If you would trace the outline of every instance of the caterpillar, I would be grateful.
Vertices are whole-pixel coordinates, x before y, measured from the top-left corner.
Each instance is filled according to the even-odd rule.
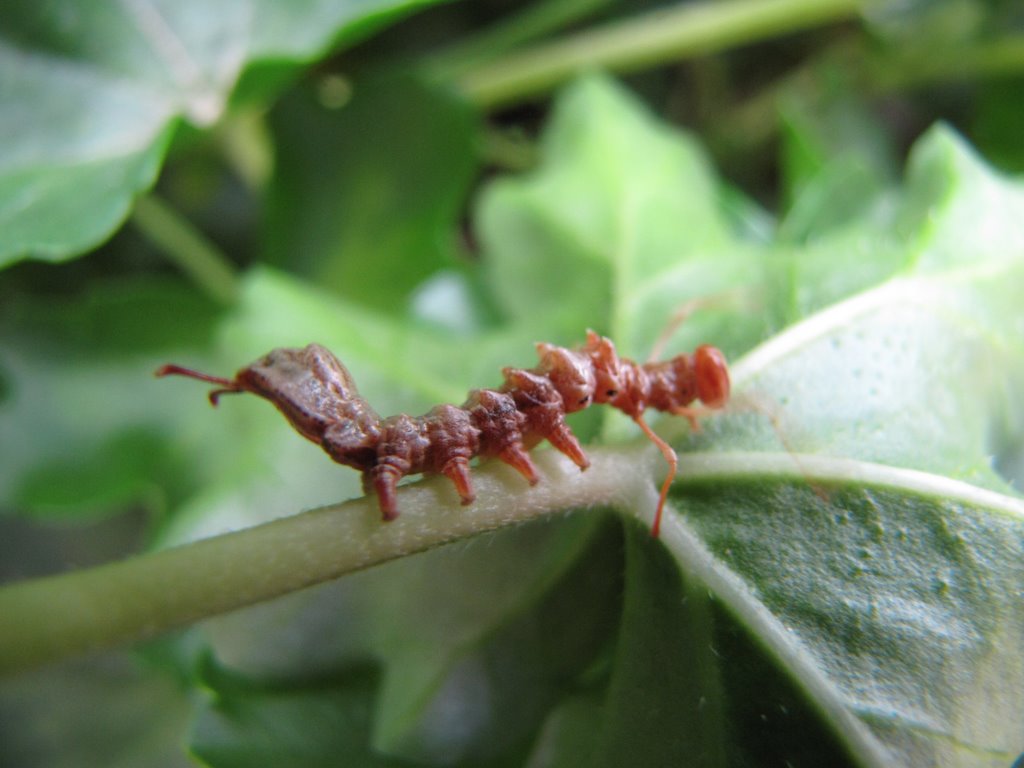
[[[618,356],[613,341],[588,330],[586,343],[575,350],[538,342],[539,364],[531,369],[503,368],[504,383],[498,388],[472,390],[462,406],[438,405],[419,418],[401,414],[382,419],[359,393],[351,375],[338,358],[322,345],[276,349],[227,379],[169,363],[156,370],[156,376],[180,375],[218,385],[208,396],[214,406],[222,394],[250,392],[271,401],[301,435],[320,445],[335,462],[361,471],[364,491],[376,493],[383,520],[390,521],[399,515],[395,488],[402,477],[419,473],[442,474],[451,480],[464,505],[475,500],[469,462],[475,457],[499,459],[516,469],[532,486],[540,477],[528,451],[545,439],[584,471],[590,465],[586,454],[564,418],[593,404],[606,404],[627,414],[661,451],[669,465],[650,532],[658,537],[665,500],[679,463],[675,451],[648,427],[642,416],[648,408],[686,417],[695,431],[700,410],[690,405],[699,401],[706,409],[721,409],[729,399],[730,381],[725,355],[713,346],[701,345],[691,354],[680,354],[666,361],[640,364]]]

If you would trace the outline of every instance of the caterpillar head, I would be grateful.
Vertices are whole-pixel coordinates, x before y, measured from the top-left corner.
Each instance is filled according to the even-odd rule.
[[[724,354],[716,348],[709,345],[700,345],[693,354],[693,363],[697,397],[706,407],[715,409],[723,407],[729,398],[730,390],[730,381],[727,364]]]

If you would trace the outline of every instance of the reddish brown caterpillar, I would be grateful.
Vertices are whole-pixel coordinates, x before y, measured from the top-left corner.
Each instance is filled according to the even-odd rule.
[[[219,385],[208,397],[214,406],[222,393],[251,392],[273,402],[299,433],[323,447],[334,461],[362,471],[364,491],[376,491],[384,521],[397,518],[396,485],[403,476],[420,473],[441,473],[453,482],[464,505],[475,500],[468,462],[475,457],[495,457],[514,467],[532,484],[539,482],[538,472],[527,451],[545,438],[583,470],[589,466],[588,458],[565,421],[565,415],[595,404],[607,404],[628,415],[659,448],[671,467],[662,488],[651,534],[657,537],[666,496],[678,465],[675,451],[651,430],[641,417],[647,408],[685,416],[696,430],[696,411],[688,406],[698,400],[707,408],[722,408],[729,397],[730,383],[725,357],[718,349],[705,345],[664,362],[636,363],[618,356],[612,341],[589,330],[586,343],[575,351],[545,343],[536,344],[541,363],[532,369],[503,368],[505,383],[498,389],[472,390],[463,406],[441,405],[416,418],[401,414],[382,419],[359,394],[350,373],[329,350],[313,343],[302,349],[277,349],[237,373],[233,379],[212,376],[175,365],[163,365],[155,375],[182,375]]]

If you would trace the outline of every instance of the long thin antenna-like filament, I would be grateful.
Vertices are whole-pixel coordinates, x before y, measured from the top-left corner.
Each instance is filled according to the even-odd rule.
[[[677,471],[678,463],[678,457],[674,450],[648,426],[641,416],[635,416],[634,421],[651,441],[659,448],[669,465],[669,470],[661,489],[655,517],[651,530],[651,534],[655,539],[659,536],[662,514],[667,498],[668,493]]]

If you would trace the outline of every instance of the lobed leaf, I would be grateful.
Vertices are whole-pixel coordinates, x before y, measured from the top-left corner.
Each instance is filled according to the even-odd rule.
[[[668,313],[691,298],[712,296],[751,282],[752,276],[743,273],[744,249],[726,214],[723,193],[702,151],[691,138],[665,128],[639,107],[635,100],[599,77],[589,77],[568,88],[556,107],[542,143],[542,165],[525,177],[500,179],[483,192],[478,213],[480,232],[488,256],[485,266],[497,300],[512,318],[523,318],[542,310],[551,326],[564,328],[566,316],[585,316],[588,323],[620,340],[629,354],[644,356]]]

